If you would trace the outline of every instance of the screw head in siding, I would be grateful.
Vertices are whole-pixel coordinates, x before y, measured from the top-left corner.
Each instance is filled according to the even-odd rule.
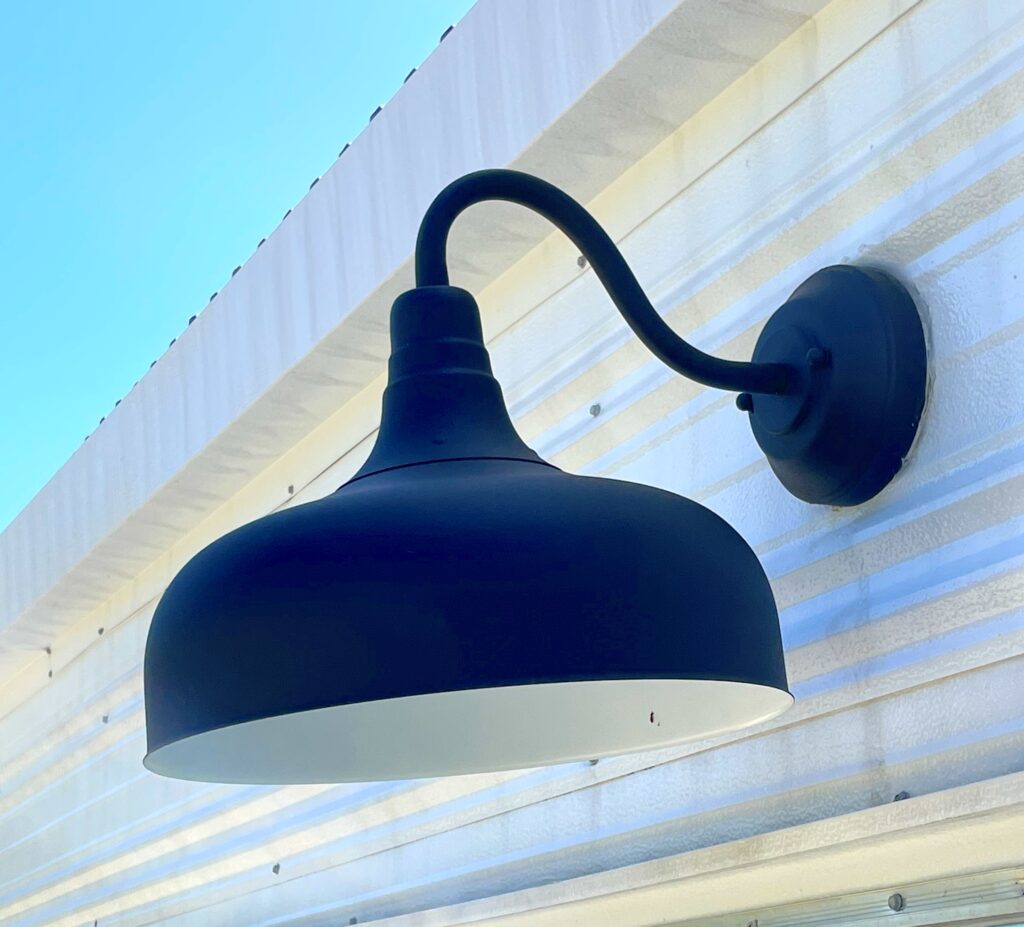
[[[289,495],[295,494],[294,493],[294,485],[289,485],[287,489]]]
[[[576,261],[577,265],[580,269],[584,269],[588,263],[587,258],[582,254],[577,257]]]
[[[279,874],[280,870],[280,865],[279,863],[275,863],[272,868],[272,870],[275,875]]]
[[[99,627],[98,630],[98,635],[101,636],[104,634],[104,627]]]
[[[602,407],[600,403],[593,403],[589,408],[589,414],[593,417],[599,416],[602,410]]]
[[[905,906],[905,900],[903,895],[899,893],[893,893],[888,899],[888,906],[892,911],[897,912],[902,911]]]
[[[900,791],[894,795],[893,800],[895,802],[901,801],[911,798],[910,793],[906,791]]]

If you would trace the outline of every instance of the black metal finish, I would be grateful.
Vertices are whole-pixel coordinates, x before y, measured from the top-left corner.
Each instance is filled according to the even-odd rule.
[[[475,459],[393,469],[356,480],[322,501],[295,507],[244,526],[214,543],[191,561],[168,588],[153,621],[146,652],[145,689],[149,750],[204,731],[265,717],[403,696],[547,682],[623,679],[721,679],[787,688],[777,614],[770,586],[752,550],[728,524],[703,506],[667,492],[633,483],[568,475],[552,467],[522,461]]]
[[[584,207],[560,189],[532,175],[509,170],[482,170],[465,176],[448,185],[430,205],[421,224],[416,247],[416,279],[418,287],[449,284],[445,249],[450,228],[459,214],[471,205],[489,200],[514,202],[539,213],[566,234],[587,259],[631,329],[652,353],[672,369],[702,384],[728,390],[770,393],[785,391],[788,371],[782,365],[736,362],[713,357],[695,348],[673,331],[656,311],[614,242]]]
[[[798,372],[793,391],[784,396],[754,396],[749,410],[753,433],[778,478],[790,492],[807,502],[840,506],[860,505],[880,492],[897,473],[914,439],[924,406],[927,366],[926,346],[920,318],[909,294],[894,278],[878,270],[835,265],[819,271],[804,282],[766,324],[754,350],[755,361],[785,363]]]

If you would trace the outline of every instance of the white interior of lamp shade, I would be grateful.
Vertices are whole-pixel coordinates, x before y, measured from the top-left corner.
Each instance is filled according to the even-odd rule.
[[[532,767],[622,754],[713,736],[773,718],[793,703],[789,693],[767,686],[712,680],[612,680],[539,684],[449,692],[360,703],[272,717],[212,730],[164,746],[147,755],[145,765],[155,773],[177,778],[213,782],[290,784],[408,779]]]

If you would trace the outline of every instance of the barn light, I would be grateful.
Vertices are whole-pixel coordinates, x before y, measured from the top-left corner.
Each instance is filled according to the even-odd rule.
[[[149,769],[172,777],[223,782],[284,783],[391,779],[517,768],[618,754],[719,734],[772,718],[790,705],[776,603],[754,552],[726,522],[696,502],[641,484],[565,474],[528,449],[512,427],[482,339],[478,308],[469,293],[448,285],[445,252],[449,228],[462,209],[481,200],[500,199],[527,205],[548,218],[575,242],[640,340],[671,368],[709,386],[735,391],[774,472],[791,492],[808,502],[855,506],[877,494],[897,472],[915,434],[924,399],[926,356],[921,323],[911,298],[894,279],[876,270],[835,265],[813,274],[767,322],[748,364],[712,358],[684,342],[663,323],[609,237],[579,204],[544,181],[511,171],[485,171],[464,177],[441,192],[423,219],[416,251],[417,288],[398,297],[392,310],[390,375],[377,442],[364,467],[335,493],[242,526],[200,552],[171,583],[155,614],[144,657]]]

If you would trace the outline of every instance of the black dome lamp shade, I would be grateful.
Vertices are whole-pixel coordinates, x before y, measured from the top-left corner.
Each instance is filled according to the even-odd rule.
[[[898,283],[880,271],[839,266],[815,273],[767,323],[750,364],[715,359],[693,348],[664,325],[611,240],[580,205],[546,182],[512,171],[483,171],[455,182],[439,195],[423,220],[417,245],[417,287],[398,298],[391,313],[392,353],[379,438],[365,466],[333,495],[246,524],[199,552],[170,584],[155,613],[147,644],[144,670],[149,770],[173,777],[240,784],[385,780],[527,767],[611,755],[711,736],[769,719],[790,705],[777,611],[768,581],[753,551],[726,522],[696,502],[641,484],[568,475],[542,460],[516,435],[490,367],[475,302],[467,292],[449,286],[444,252],[449,228],[463,208],[487,198],[519,202],[547,216],[576,242],[636,334],[667,365],[707,385],[735,391],[776,474],[791,492],[810,502],[852,506],[874,496],[894,476],[912,442],[924,401],[926,358],[921,324],[912,300]]]

